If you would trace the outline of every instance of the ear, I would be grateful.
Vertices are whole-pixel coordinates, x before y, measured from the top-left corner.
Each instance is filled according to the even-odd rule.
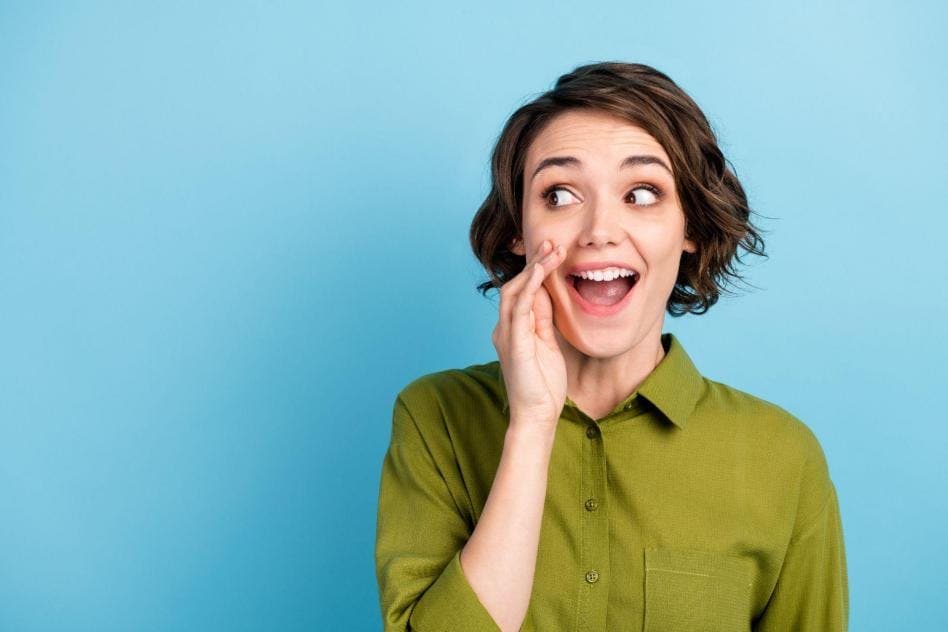
[[[522,256],[525,256],[525,250],[522,239],[518,237],[515,238],[510,241],[510,251],[515,254]]]
[[[693,254],[697,252],[697,247],[694,241],[685,238],[684,242],[684,246],[683,251],[689,252],[689,253]]]

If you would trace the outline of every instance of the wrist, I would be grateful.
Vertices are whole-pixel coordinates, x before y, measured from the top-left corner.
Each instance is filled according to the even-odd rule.
[[[548,442],[551,446],[555,437],[556,429],[558,420],[539,422],[533,419],[527,420],[523,420],[511,419],[511,420],[506,432],[506,441],[516,441],[523,440],[529,443]]]

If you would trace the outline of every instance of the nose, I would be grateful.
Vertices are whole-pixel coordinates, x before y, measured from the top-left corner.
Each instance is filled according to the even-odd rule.
[[[607,245],[617,245],[622,239],[622,233],[621,218],[626,209],[609,202],[602,202],[592,201],[586,208],[577,242],[580,246],[589,247],[601,247]]]

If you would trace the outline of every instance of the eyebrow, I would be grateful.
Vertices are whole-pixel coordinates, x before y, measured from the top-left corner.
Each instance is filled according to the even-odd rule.
[[[542,170],[548,167],[555,166],[578,167],[582,164],[580,160],[572,156],[555,156],[544,159],[540,162],[531,177],[532,181]],[[671,170],[667,164],[657,156],[651,155],[630,155],[624,159],[620,165],[619,169],[640,165],[656,164],[662,167],[671,174]]]

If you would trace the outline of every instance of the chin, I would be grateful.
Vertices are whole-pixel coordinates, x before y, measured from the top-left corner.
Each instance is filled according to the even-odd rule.
[[[580,351],[589,357],[603,359],[620,356],[629,351],[633,345],[631,339],[621,339],[614,336],[602,337],[604,336],[593,336],[583,342],[582,347],[577,347]]]
[[[562,311],[557,307],[554,311],[554,325],[561,343],[565,343],[583,355],[594,358],[604,359],[622,355],[635,345],[634,333],[635,325],[631,323],[618,334],[614,327],[605,327],[585,326],[568,316],[564,317]]]

